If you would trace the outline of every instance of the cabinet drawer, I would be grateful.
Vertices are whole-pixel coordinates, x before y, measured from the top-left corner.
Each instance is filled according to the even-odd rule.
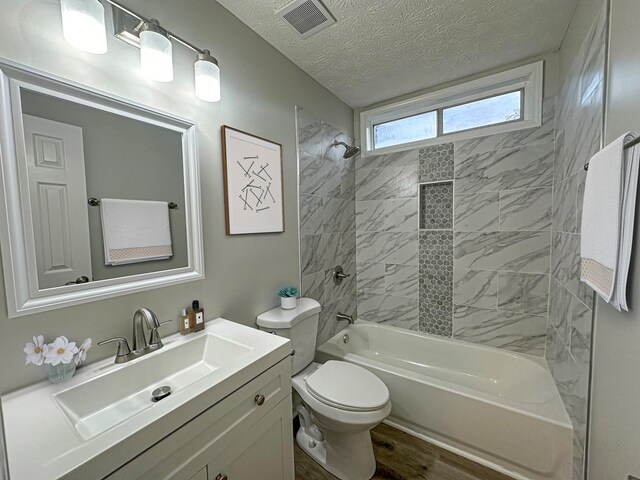
[[[208,409],[107,477],[110,480],[154,479],[190,480],[207,465],[206,453],[214,449],[220,452],[247,432],[246,431],[290,394],[291,361],[286,358],[212,407]]]

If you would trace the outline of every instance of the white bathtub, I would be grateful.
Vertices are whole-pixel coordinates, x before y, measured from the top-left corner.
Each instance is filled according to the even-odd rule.
[[[519,479],[543,479],[566,480],[571,478],[572,450],[572,426],[545,361],[535,357],[377,324],[359,321],[320,346],[317,352],[317,360],[341,359],[363,366],[383,380],[389,389],[392,402],[392,411],[387,423],[468,458]],[[349,335],[349,341],[345,344],[342,337]]]

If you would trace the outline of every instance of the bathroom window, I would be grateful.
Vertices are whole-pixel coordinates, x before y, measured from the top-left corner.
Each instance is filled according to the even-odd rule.
[[[380,124],[374,126],[375,145],[380,148],[404,144],[436,137],[437,133],[437,119],[438,115],[437,111],[432,111],[403,118]]]
[[[447,134],[503,123],[522,121],[524,110],[522,103],[523,95],[522,89],[517,91],[493,96],[486,98],[442,109],[442,133]]]
[[[363,140],[363,156],[388,153],[441,143],[541,126],[542,105],[543,61],[496,74],[403,101],[361,112],[361,133]]]

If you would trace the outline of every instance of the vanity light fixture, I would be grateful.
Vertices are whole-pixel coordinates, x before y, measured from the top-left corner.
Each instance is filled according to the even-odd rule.
[[[173,80],[173,71],[172,44],[166,30],[162,28],[156,19],[152,19],[148,21],[143,21],[140,31],[140,52],[141,68],[143,72],[147,77],[160,82],[169,82]]]
[[[212,56],[208,50],[204,50],[197,54],[197,58],[194,65],[195,79],[195,91],[197,97],[204,101],[211,102],[217,102],[221,99],[220,86],[220,68],[219,70],[217,59]]]
[[[103,54],[107,52],[107,41],[104,12],[104,8],[99,0],[61,0],[61,6],[63,33],[64,38],[70,44],[79,49],[90,53],[99,54]]]
[[[116,0],[61,0],[64,36],[69,43],[78,48],[93,53],[106,53],[107,47],[103,1],[112,6],[114,34],[119,39],[130,45],[140,48],[141,69],[147,77],[162,82],[169,82],[173,80],[172,41],[178,42],[196,53],[196,60],[194,66],[195,92],[199,99],[209,102],[217,102],[221,99],[220,72],[217,59],[211,55],[210,50],[202,49],[160,26],[157,20],[144,17]]]

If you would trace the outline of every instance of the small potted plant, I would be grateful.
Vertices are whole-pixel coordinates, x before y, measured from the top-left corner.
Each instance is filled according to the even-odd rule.
[[[297,303],[297,299],[299,292],[295,287],[286,287],[277,292],[277,294],[280,298],[281,302],[281,309],[292,309],[296,308]]]
[[[69,342],[67,338],[63,336],[57,337],[52,343],[46,344],[42,335],[38,335],[37,337],[33,337],[33,343],[27,343],[24,349],[26,356],[26,364],[32,364],[38,366],[47,365],[48,371],[48,378],[53,383],[60,383],[72,377],[75,373],[77,366],[82,362],[86,360],[86,354],[93,344],[91,338],[86,339],[78,348],[75,342]]]

